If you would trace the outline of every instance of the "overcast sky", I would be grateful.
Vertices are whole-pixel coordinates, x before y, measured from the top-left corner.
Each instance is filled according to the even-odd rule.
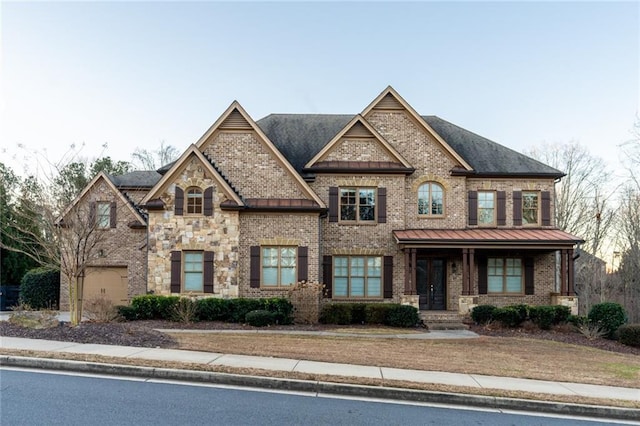
[[[256,120],[270,113],[360,113],[387,85],[392,85],[421,115],[436,115],[520,152],[544,143],[579,142],[614,167],[619,163],[618,145],[632,138],[630,131],[638,114],[640,91],[640,2],[584,2],[457,2],[371,3],[337,2],[308,3],[130,2],[14,3],[1,3],[2,69],[2,109],[0,127],[0,160],[20,172],[31,151],[46,152],[51,161],[57,161],[71,144],[84,145],[83,154],[90,159],[102,153],[118,160],[128,160],[135,147],[153,149],[163,140],[181,151],[200,137],[234,99]]]

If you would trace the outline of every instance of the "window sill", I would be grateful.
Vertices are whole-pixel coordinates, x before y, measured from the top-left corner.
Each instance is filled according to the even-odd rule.
[[[372,297],[348,297],[341,296],[337,297],[332,297],[331,300],[345,302],[360,302],[377,301],[381,301],[385,300],[384,297],[380,296]]]
[[[518,296],[525,296],[525,294],[524,292],[520,293],[491,293],[487,292],[486,295],[489,296],[507,297]]]
[[[430,215],[418,214],[416,217],[419,219],[444,219],[447,217],[443,214],[444,215]]]
[[[367,226],[373,226],[378,225],[378,221],[370,221],[372,222],[367,221],[357,222],[343,221],[339,221],[338,224],[341,225],[362,226],[360,225]]]

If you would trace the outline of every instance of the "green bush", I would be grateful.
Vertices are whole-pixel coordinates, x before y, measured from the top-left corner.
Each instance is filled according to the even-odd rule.
[[[344,325],[352,323],[352,305],[345,303],[346,304],[338,303],[330,303],[323,306],[320,316],[319,321],[324,324],[337,324]]]
[[[180,299],[178,296],[170,296],[149,294],[134,297],[131,302],[131,306],[135,311],[136,320],[172,320],[175,311],[175,307]]]
[[[568,306],[558,305],[553,305],[553,308],[555,312],[554,323],[555,325],[560,324],[568,322],[569,318],[571,315],[571,310]]]
[[[262,309],[258,310],[254,310],[249,312],[245,315],[245,322],[252,326],[261,327],[271,325],[275,323],[275,317],[276,315],[272,312]]]
[[[586,326],[589,322],[589,321],[587,317],[583,315],[570,315],[567,320],[568,323],[571,324],[576,327]]]
[[[293,305],[288,299],[284,298],[279,298],[275,297],[273,298],[268,298],[260,299],[262,303],[262,309],[271,312],[274,316],[274,320],[276,324],[287,325],[293,323]]]
[[[229,321],[236,323],[241,323],[245,322],[245,318],[247,313],[252,311],[257,310],[263,309],[263,304],[260,299],[239,298],[235,299],[227,299],[230,306],[230,317]]]
[[[520,305],[513,305],[495,309],[493,313],[493,319],[500,321],[504,325],[508,327],[514,328],[519,327],[526,318],[526,314],[523,318],[523,311]]]
[[[374,303],[370,304],[366,304],[365,309],[365,324],[386,324],[387,317],[390,310],[395,305],[388,303]]]
[[[394,305],[389,308],[385,322],[388,325],[394,327],[412,327],[416,326],[419,321],[418,311],[415,307],[407,305]]]
[[[494,319],[493,316],[494,313],[497,308],[493,305],[478,305],[473,308],[471,312],[471,317],[473,321],[477,324],[485,324],[489,322]]]
[[[351,306],[351,317],[352,315],[351,322],[354,324],[366,324],[366,310],[367,304],[363,303],[352,303]]]
[[[618,331],[619,335],[619,341],[627,346],[640,347],[640,324],[627,324],[620,327]]]
[[[231,304],[229,303],[230,299],[225,299],[209,297],[197,301],[198,309],[198,319],[201,321],[222,321],[226,322],[231,320]]]
[[[19,300],[21,304],[29,305],[31,308],[36,310],[45,308],[54,309],[58,309],[59,303],[60,279],[60,273],[57,269],[46,267],[41,267],[30,270],[26,273],[21,280]]]
[[[118,314],[123,320],[128,321],[134,321],[138,319],[137,316],[137,312],[135,308],[131,306],[127,306],[121,305],[116,307]]]
[[[555,322],[556,318],[556,310],[554,306],[531,306],[529,309],[529,318],[541,329],[546,330],[550,329]]]
[[[602,328],[606,333],[606,337],[611,339],[614,338],[615,334],[619,327],[626,322],[626,315],[624,309],[620,304],[612,302],[605,302],[594,305],[591,309],[588,315],[589,322]]]

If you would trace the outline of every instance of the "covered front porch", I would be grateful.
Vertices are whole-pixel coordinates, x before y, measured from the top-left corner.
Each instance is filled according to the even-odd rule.
[[[488,303],[498,305],[521,303],[540,305],[552,303],[552,295],[556,304],[566,300],[576,301],[574,289],[574,272],[575,246],[580,243],[580,239],[557,229],[478,229],[444,230],[420,229],[394,231],[394,238],[404,254],[404,286],[403,303],[412,304],[422,311],[450,311],[467,314],[474,305]]]

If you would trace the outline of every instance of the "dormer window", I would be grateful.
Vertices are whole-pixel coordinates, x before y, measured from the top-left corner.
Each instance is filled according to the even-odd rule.
[[[186,206],[187,214],[202,214],[203,204],[203,194],[201,189],[196,187],[187,189],[186,198]]]

